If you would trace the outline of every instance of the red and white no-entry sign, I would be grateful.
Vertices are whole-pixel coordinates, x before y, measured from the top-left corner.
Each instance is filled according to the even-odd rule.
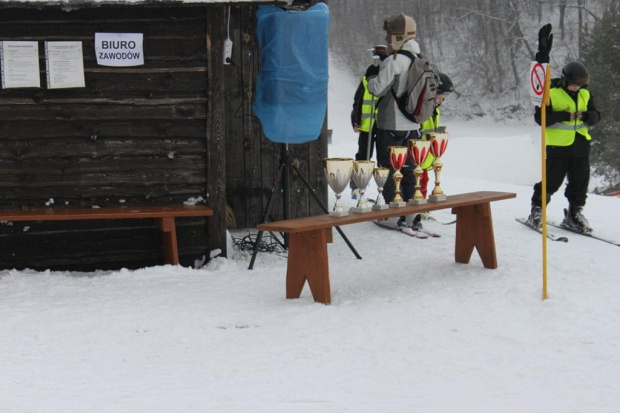
[[[547,64],[544,64],[536,62],[532,62],[530,73],[530,94],[533,104],[537,106],[540,106],[542,100],[542,96],[544,92],[545,78],[547,68]]]

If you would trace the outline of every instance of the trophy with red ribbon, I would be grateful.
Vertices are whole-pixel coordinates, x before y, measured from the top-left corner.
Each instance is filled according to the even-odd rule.
[[[417,205],[426,204],[426,200],[421,191],[420,180],[423,174],[422,166],[430,153],[431,141],[416,139],[409,140],[408,152],[416,166],[413,172],[415,177],[415,192],[412,198],[409,202],[410,204]]]
[[[429,197],[429,201],[434,202],[446,201],[446,196],[440,186],[440,174],[444,163],[441,161],[441,157],[446,151],[448,143],[448,133],[430,133],[431,141],[431,152],[435,158],[433,164],[433,168],[435,175],[435,186],[432,193]]]
[[[408,148],[405,146],[389,146],[388,148],[390,152],[390,163],[395,172],[393,175],[393,177],[395,184],[395,196],[393,200],[389,205],[394,208],[402,207],[406,206],[406,203],[401,196],[400,183],[403,177],[403,175],[400,171],[406,163],[407,157]]]

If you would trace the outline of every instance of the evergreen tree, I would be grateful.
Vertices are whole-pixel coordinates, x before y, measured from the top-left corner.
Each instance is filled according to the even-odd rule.
[[[620,8],[615,1],[592,28],[591,32],[584,35],[583,60],[590,73],[590,88],[597,106],[601,113],[601,122],[590,131],[593,138],[591,160],[595,173],[606,178],[607,186],[604,190],[620,190],[620,141],[618,137],[620,129]]]

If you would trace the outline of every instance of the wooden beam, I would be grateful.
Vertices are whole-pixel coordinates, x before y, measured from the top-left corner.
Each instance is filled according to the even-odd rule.
[[[226,257],[226,170],[225,135],[226,114],[225,105],[226,100],[223,56],[223,41],[226,36],[226,27],[227,15],[225,6],[208,7],[206,16],[207,22],[206,46],[207,52],[207,114],[206,129],[207,151],[207,186],[206,191],[208,204],[215,212],[213,218],[207,222],[209,234],[208,243],[211,249],[220,248]]]

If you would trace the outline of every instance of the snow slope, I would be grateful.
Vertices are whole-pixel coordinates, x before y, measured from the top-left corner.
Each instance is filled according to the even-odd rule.
[[[532,185],[540,178],[539,131],[532,121],[508,124],[443,120],[451,134],[441,184],[447,194],[484,190],[515,191],[518,198],[492,204],[499,269],[484,269],[475,251],[469,265],[454,263],[454,226],[425,223],[444,236],[436,239],[418,240],[365,223],[342,227],[363,259],[358,261],[336,232],[329,248],[332,306],[314,304],[306,286],[299,300],[285,300],[286,258],[261,252],[253,271],[247,270],[250,253],[237,251],[228,259],[216,258],[200,269],[167,266],[89,274],[0,270],[0,412],[540,412],[616,412],[620,401],[620,284],[618,280],[618,247],[568,233],[569,243],[547,243],[549,299],[542,301],[542,238],[513,220],[528,213]],[[330,156],[354,156],[357,138],[349,126],[349,110],[357,81],[335,66],[330,81],[330,127],[334,130]],[[609,237],[620,237],[619,199],[590,195],[585,212],[596,232]],[[549,217],[559,221],[565,200],[559,192],[548,208]],[[448,210],[432,213],[439,219],[452,219]],[[248,231],[235,231],[234,236],[243,237]]]

